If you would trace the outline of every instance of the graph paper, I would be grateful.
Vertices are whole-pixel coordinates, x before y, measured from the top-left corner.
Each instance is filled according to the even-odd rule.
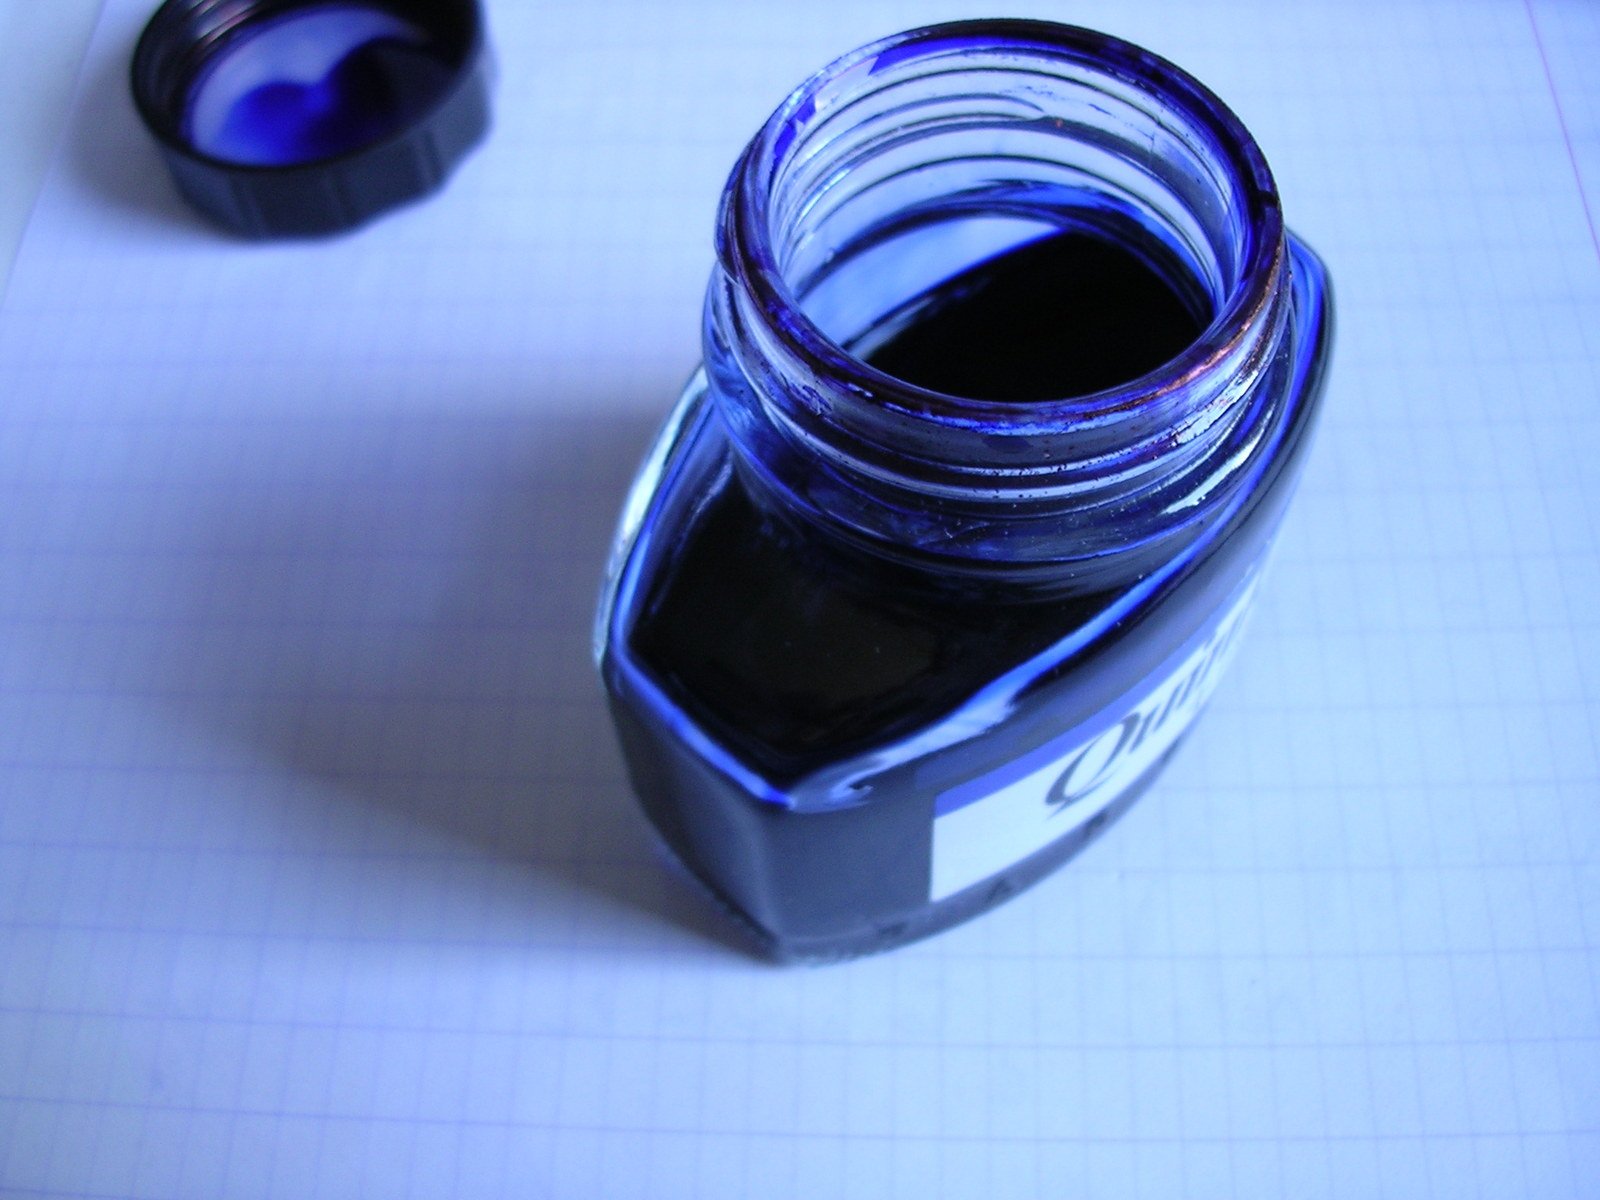
[[[715,201],[741,145],[794,83],[838,53],[899,28],[972,13],[957,3],[688,4],[491,0],[496,128],[441,195],[343,238],[282,245],[244,244],[202,227],[176,200],[124,94],[127,58],[151,3],[108,0],[0,307],[0,1188],[5,1197],[1109,1197],[1484,1198],[1600,1196],[1600,76],[1600,9],[1574,1],[1011,5],[1107,30],[1179,61],[1235,107],[1274,165],[1290,222],[1330,264],[1340,321],[1319,440],[1234,669],[1157,786],[1102,840],[1056,876],[980,920],[888,955],[822,968],[780,969],[750,958],[656,847],[630,796],[589,658],[590,621],[613,522],[635,463],[695,363]]]

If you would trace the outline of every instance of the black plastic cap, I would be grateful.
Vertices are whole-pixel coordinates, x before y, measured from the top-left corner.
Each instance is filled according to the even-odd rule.
[[[478,0],[363,0],[358,4],[310,0],[166,0],[147,25],[132,57],[132,92],[140,116],[156,138],[179,191],[193,207],[227,230],[257,238],[327,234],[356,227],[395,207],[438,190],[467,153],[484,137],[489,125],[489,74],[482,13]],[[272,163],[241,161],[198,144],[190,125],[194,92],[217,64],[263,28],[329,9],[366,11],[418,32],[440,77],[422,105],[372,137],[324,156]]]

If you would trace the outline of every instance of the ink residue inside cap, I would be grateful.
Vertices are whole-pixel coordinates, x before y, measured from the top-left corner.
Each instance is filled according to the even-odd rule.
[[[453,72],[431,47],[426,32],[392,15],[363,6],[334,5],[297,11],[245,28],[229,47],[215,55],[188,89],[183,129],[195,148],[218,159],[250,165],[289,166],[347,154],[395,133],[426,110],[446,88]]]
[[[437,188],[488,127],[481,12],[475,0],[375,0],[369,3],[318,3],[313,0],[170,0],[153,16],[134,54],[133,91],[140,114],[160,142],[180,192],[203,213],[229,229],[258,236],[321,233],[347,228]]]

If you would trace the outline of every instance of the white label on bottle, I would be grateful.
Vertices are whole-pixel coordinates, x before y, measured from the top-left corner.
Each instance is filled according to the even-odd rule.
[[[1077,830],[1106,809],[1153,766],[1192,723],[1219,680],[1237,644],[1255,591],[1254,577],[1218,620],[1201,630],[1152,674],[1152,680],[1097,717],[1059,736],[1005,766],[948,790],[936,797],[932,841],[931,900],[939,901],[982,881]]]

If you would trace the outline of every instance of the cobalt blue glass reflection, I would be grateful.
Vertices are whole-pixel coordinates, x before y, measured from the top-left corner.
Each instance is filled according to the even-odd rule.
[[[704,328],[704,365],[679,401],[627,501],[597,622],[597,654],[633,782],[649,819],[691,872],[779,958],[826,958],[877,950],[962,921],[1042,877],[1106,827],[1146,786],[1193,721],[1230,658],[1310,437],[1332,327],[1326,276],[1316,257],[1284,228],[1273,178],[1249,133],[1214,95],[1174,65],[1113,37],[1044,22],[990,21],[943,25],[892,37],[839,59],[795,90],[744,151],[723,194]]]

